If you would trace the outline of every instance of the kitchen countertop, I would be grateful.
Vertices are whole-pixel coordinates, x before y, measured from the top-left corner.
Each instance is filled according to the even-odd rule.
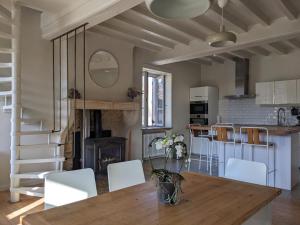
[[[236,132],[240,132],[240,128],[241,126],[245,127],[249,126],[250,127],[264,127],[268,129],[269,133],[269,135],[280,136],[284,136],[300,132],[300,126],[292,126],[288,127],[272,125],[262,125],[244,124],[234,124],[235,129],[236,127]],[[211,129],[211,126],[209,125],[189,125],[188,128],[192,126],[192,129],[195,130],[203,131],[207,131]]]

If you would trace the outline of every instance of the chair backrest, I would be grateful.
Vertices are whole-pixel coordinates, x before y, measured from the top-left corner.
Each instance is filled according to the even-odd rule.
[[[268,133],[269,133],[267,128],[263,127],[240,127],[240,136],[242,143],[246,143],[243,138],[243,132],[246,132],[247,136],[247,143],[250,144],[259,145],[262,143],[260,139],[260,133],[264,133],[266,135],[266,139],[267,145],[269,142],[269,137]]]
[[[145,178],[142,164],[140,160],[134,160],[130,161],[122,162],[119,163],[109,164],[107,169],[108,173],[108,177],[109,189],[110,192],[122,189],[128,187],[143,183],[145,182]]]
[[[262,185],[266,185],[267,183],[267,168],[265,164],[263,163],[245,160],[230,158],[227,163],[225,171],[225,177],[227,178],[245,182]]]
[[[45,179],[45,196],[44,200],[45,204],[45,209],[47,209],[63,205],[82,200],[92,197],[97,196],[97,192],[95,178],[94,173],[92,169],[82,169],[80,170],[68,171],[64,172],[60,172],[47,175]]]
[[[211,132],[210,132],[212,136],[213,140],[224,142],[228,142],[229,140],[228,133],[231,133],[233,138],[234,143],[235,141],[235,129],[233,125],[228,123],[229,124],[220,124],[212,125],[211,128]]]

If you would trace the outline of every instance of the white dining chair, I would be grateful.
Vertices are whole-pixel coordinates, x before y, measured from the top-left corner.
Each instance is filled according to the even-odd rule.
[[[107,169],[108,173],[108,177],[109,189],[110,192],[122,189],[128,187],[143,183],[145,183],[145,178],[142,164],[140,160],[131,160],[133,161],[128,161],[111,164],[109,164]]]
[[[230,158],[227,163],[225,173],[225,177],[227,178],[245,182],[261,185],[267,185],[267,166],[263,163],[252,161],[238,159],[234,158]]]
[[[69,171],[50,174],[46,176],[45,181],[45,189],[44,204],[44,208],[47,209],[59,206],[64,205],[86,199],[92,197],[97,196],[97,191],[94,173],[92,169],[81,169],[79,170]]]

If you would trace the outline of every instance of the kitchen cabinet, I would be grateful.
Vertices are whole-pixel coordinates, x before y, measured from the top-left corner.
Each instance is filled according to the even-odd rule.
[[[269,104],[274,104],[274,83],[273,81],[271,82],[262,82],[256,83],[256,104],[262,104],[260,105]]]
[[[208,100],[209,90],[210,87],[196,87],[194,88],[190,88],[190,101],[206,101]]]
[[[286,80],[284,81],[275,81],[274,98],[274,103],[277,104],[293,104],[297,103],[297,81],[295,80]]]

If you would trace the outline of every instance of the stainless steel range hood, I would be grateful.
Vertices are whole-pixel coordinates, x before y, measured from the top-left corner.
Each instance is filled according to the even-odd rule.
[[[249,59],[243,58],[238,58],[237,56],[234,60],[236,65],[235,68],[235,95],[224,96],[224,98],[231,99],[238,99],[253,98],[256,96],[253,94],[249,94]]]

